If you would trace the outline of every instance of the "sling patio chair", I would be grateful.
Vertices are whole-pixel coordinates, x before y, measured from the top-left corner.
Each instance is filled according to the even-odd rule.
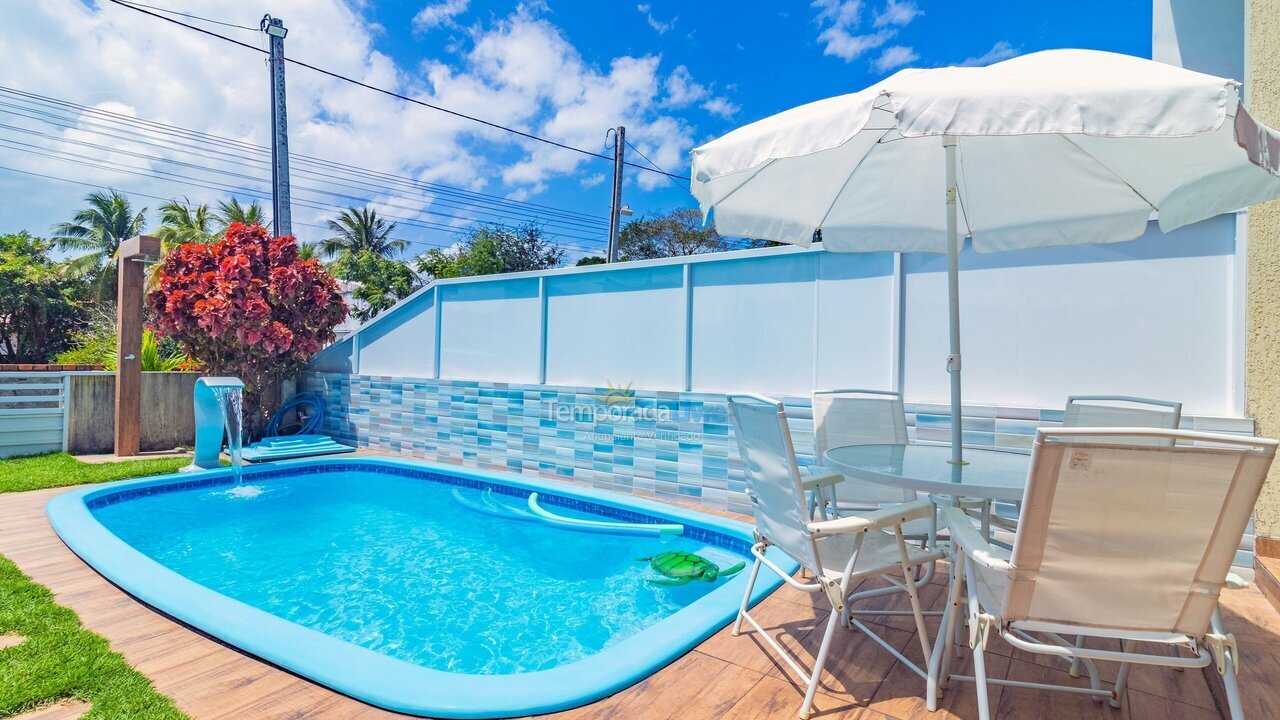
[[[814,455],[819,464],[824,462],[826,451],[832,448],[853,445],[884,444],[904,444],[908,442],[907,422],[901,393],[889,391],[850,389],[813,392],[811,396],[814,428]],[[829,515],[839,517],[841,512],[874,510],[883,505],[915,501],[917,497],[913,491],[847,478],[835,471],[825,468],[815,468],[805,479],[806,489],[813,487],[814,505],[818,515],[824,519]],[[820,476],[827,481],[815,481]]]
[[[909,596],[923,657],[930,657],[930,643],[913,573],[919,566],[941,559],[944,553],[907,543],[902,526],[911,521],[932,516],[936,509],[927,501],[916,501],[882,508],[863,514],[816,521],[810,516],[783,404],[775,400],[755,395],[729,395],[728,402],[755,518],[757,543],[753,547],[754,564],[732,633],[738,636],[744,621],[751,625],[808,688],[798,714],[802,720],[809,717],[831,643],[839,625],[858,629],[923,678],[926,672],[854,616],[849,609],[850,593],[864,578],[881,577]],[[812,670],[808,671],[768,633],[748,611],[748,603],[762,567],[779,575],[789,586],[807,593],[824,593],[832,607]],[[807,582],[789,575],[765,556],[769,546],[777,547],[798,562],[811,580]]]
[[[1135,427],[1177,429],[1181,420],[1182,406],[1180,402],[1119,395],[1077,395],[1067,397],[1062,427]],[[1165,438],[1132,438],[1132,444],[1156,444],[1168,442]]]
[[[1012,552],[990,544],[957,507],[942,508],[954,542],[949,605],[930,660],[927,688],[928,708],[937,709],[939,693],[953,680],[976,681],[980,719],[990,718],[987,686],[993,684],[1081,693],[1120,706],[1132,664],[1194,669],[1214,664],[1223,677],[1231,718],[1243,720],[1237,676],[1239,659],[1234,637],[1225,631],[1217,604],[1220,591],[1228,582],[1232,559],[1277,448],[1274,440],[1174,430],[1128,427],[1039,429]],[[1089,687],[1001,680],[987,677],[984,651],[991,632],[997,632],[1014,648],[1082,664],[1089,675]],[[975,676],[949,675],[952,652],[944,651],[945,640],[959,628],[961,603],[967,604],[968,644],[973,654]],[[1098,677],[1095,661],[1120,662],[1114,690],[1102,687]],[[1107,641],[1113,649],[1097,649],[1064,639],[1070,636]],[[1154,645],[1159,652],[1142,652],[1137,644]]]

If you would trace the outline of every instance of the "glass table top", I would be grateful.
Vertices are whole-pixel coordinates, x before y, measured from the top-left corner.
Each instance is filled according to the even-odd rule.
[[[857,445],[833,448],[825,454],[825,465],[851,478],[915,490],[919,492],[1012,501],[1021,501],[1026,484],[1030,460],[1030,455],[1012,452],[964,448],[965,465],[950,464],[951,448],[946,445],[881,444],[876,445]]]

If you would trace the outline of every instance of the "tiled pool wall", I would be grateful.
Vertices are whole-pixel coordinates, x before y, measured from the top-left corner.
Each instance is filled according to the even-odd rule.
[[[421,458],[554,478],[636,495],[687,502],[749,514],[745,484],[723,394],[632,389],[580,387],[305,372],[299,387],[322,395],[328,403],[323,432],[347,444]],[[985,406],[965,407],[965,443],[970,446],[1020,451],[1030,450],[1035,428],[1061,423],[1063,410]],[[949,408],[944,405],[910,403],[906,406],[909,435],[920,442],[949,442]],[[783,397],[800,464],[814,464],[812,411],[808,397]],[[1244,419],[1183,417],[1184,428],[1252,433],[1252,422]]]

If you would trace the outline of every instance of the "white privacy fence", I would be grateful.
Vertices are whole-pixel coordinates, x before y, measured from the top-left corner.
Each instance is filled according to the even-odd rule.
[[[630,386],[638,389],[705,392],[750,391],[796,396],[832,387],[903,388],[909,403],[947,402],[945,257],[932,255],[842,254],[815,249],[775,249],[436,282],[319,355],[311,365],[317,371],[411,378],[436,378],[585,387]],[[1237,218],[1224,216],[1165,235],[1154,229],[1129,243],[962,256],[962,313],[966,401],[975,405],[1060,408],[1068,394],[1127,394],[1182,400],[1189,415],[1238,416],[1243,413],[1243,253],[1235,241]]]
[[[63,450],[67,449],[68,417],[70,374],[54,372],[0,372],[0,457],[33,454]]]

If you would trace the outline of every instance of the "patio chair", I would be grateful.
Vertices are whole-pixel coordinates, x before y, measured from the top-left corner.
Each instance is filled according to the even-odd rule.
[[[943,508],[954,545],[949,609],[938,635],[944,639],[958,626],[962,587],[967,598],[968,644],[973,653],[975,676],[948,675],[952,655],[938,643],[931,658],[927,688],[929,710],[937,709],[938,693],[951,680],[976,681],[981,720],[991,717],[986,686],[996,684],[1080,693],[1120,706],[1133,663],[1189,669],[1214,664],[1223,677],[1231,718],[1242,720],[1237,674],[1239,660],[1233,636],[1224,630],[1217,602],[1234,554],[1276,450],[1277,441],[1185,431],[1129,427],[1038,430],[1016,539],[1011,552],[990,544],[957,508]],[[1089,673],[1089,688],[1002,680],[987,677],[984,651],[991,632],[997,632],[1016,649],[1080,662]],[[1094,663],[1099,660],[1120,662],[1114,690],[1102,688]],[[1063,639],[1073,635],[1109,642],[1113,649],[1099,649]],[[1184,653],[1139,652],[1140,641],[1162,649],[1181,648]]]
[[[810,517],[783,405],[778,401],[755,395],[729,395],[728,401],[757,525],[751,574],[732,632],[737,637],[745,620],[808,687],[798,714],[802,720],[809,717],[835,630],[842,624],[859,629],[923,678],[926,672],[849,612],[849,594],[862,579],[879,576],[908,594],[922,651],[929,658],[931,647],[913,574],[914,569],[943,557],[942,553],[906,543],[902,528],[905,523],[934,514],[932,503],[919,501],[882,508],[870,513],[814,522]],[[751,594],[762,567],[779,575],[788,585],[808,593],[824,592],[832,608],[812,670],[807,671],[747,611]],[[777,547],[799,563],[813,581],[801,582],[765,557],[769,546]]]
[[[813,392],[812,397],[815,457],[819,463],[823,462],[826,451],[835,447],[868,444],[902,444],[908,442],[906,418],[901,393],[890,391],[850,389]],[[806,478],[806,488],[813,487],[813,505],[824,520],[829,509],[836,518],[843,512],[856,512],[878,509],[881,505],[915,501],[917,497],[913,491],[846,478],[835,471],[823,468],[820,474],[816,471]],[[915,527],[908,534],[922,535],[928,528]]]
[[[1063,427],[1133,427],[1177,429],[1181,419],[1182,404],[1178,402],[1118,395],[1077,395],[1068,397],[1064,413]],[[1163,438],[1132,438],[1133,444],[1159,444],[1169,442]]]

